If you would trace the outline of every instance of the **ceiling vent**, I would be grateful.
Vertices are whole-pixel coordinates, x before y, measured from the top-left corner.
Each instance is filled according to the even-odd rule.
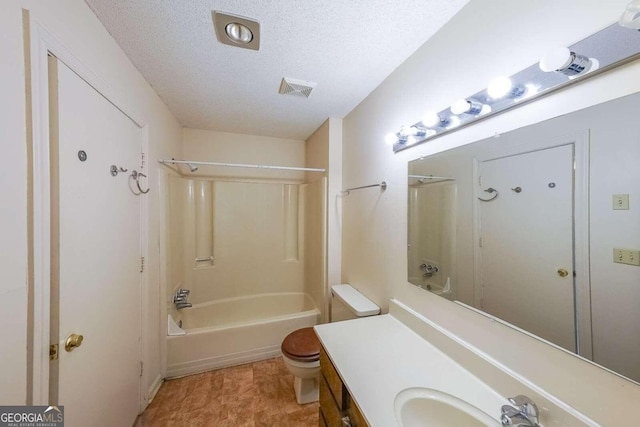
[[[296,96],[308,98],[315,87],[318,83],[307,81],[294,79],[286,77],[282,79],[279,90],[279,94]]]

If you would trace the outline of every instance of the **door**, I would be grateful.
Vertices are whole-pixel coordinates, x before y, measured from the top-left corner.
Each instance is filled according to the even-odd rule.
[[[58,405],[65,405],[65,417],[68,426],[132,426],[139,410],[140,358],[140,197],[129,190],[131,172],[140,164],[140,130],[130,119],[62,63],[52,58],[52,98],[54,104],[57,91],[58,141],[57,166],[53,163],[52,168],[59,178],[59,262],[59,350]],[[83,340],[78,347],[65,351],[65,341],[74,334],[83,335]],[[128,170],[113,176],[110,172],[111,164]]]
[[[567,145],[486,161],[480,163],[480,186],[479,197],[489,201],[479,201],[481,241],[480,247],[480,271],[482,286],[481,306],[483,310],[571,351],[576,351],[574,292],[573,219],[573,160],[573,145]],[[486,192],[490,187],[498,192]]]

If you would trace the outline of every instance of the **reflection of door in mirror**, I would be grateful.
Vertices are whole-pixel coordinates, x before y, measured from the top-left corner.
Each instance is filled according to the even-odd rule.
[[[451,272],[453,271],[455,240],[456,182],[443,180],[437,181],[424,177],[413,181],[409,188],[410,207],[408,220],[412,224],[408,238],[408,262],[409,282],[451,300],[452,286]]]
[[[479,166],[479,188],[494,188],[499,196],[489,201],[479,201],[480,239],[478,263],[480,272],[481,299],[480,306],[483,310],[571,351],[576,351],[573,270],[573,145],[565,145],[481,162]],[[561,275],[557,271],[567,271],[571,274]]]
[[[634,94],[434,155],[409,162],[409,195],[418,177],[431,174],[455,179],[457,196],[455,203],[455,266],[451,272],[453,293],[448,298],[488,312],[542,338],[575,351],[582,356],[636,381],[640,381],[640,335],[636,332],[640,319],[640,267],[619,263],[613,256],[615,248],[640,250],[640,121],[636,118],[640,107],[640,94]],[[545,223],[567,209],[565,196],[551,202],[524,202],[531,194],[527,175],[518,178],[518,182],[506,182],[502,176],[488,183],[487,167],[501,159],[513,166],[512,173],[542,173],[540,191],[549,196],[561,194],[561,179],[551,176],[554,162],[571,163],[568,153],[533,162],[533,155],[557,152],[558,147],[572,147],[575,162],[573,196],[573,234],[558,230]],[[571,316],[577,332],[576,338],[557,338],[560,329],[571,332]],[[557,253],[559,247],[574,244],[573,260]],[[489,274],[506,275],[506,284],[494,287]],[[416,235],[415,226],[423,222],[417,218],[409,220],[409,239]],[[497,247],[492,266],[486,262],[492,239]],[[630,201],[624,210],[614,203],[617,194]],[[413,207],[414,200],[409,197],[409,216],[422,212]],[[542,257],[548,256],[551,264],[544,267]],[[486,217],[493,210],[504,217]],[[497,194],[497,199],[480,203],[476,198],[491,199]],[[479,247],[481,225],[483,248]],[[416,272],[409,269],[409,276],[415,276]],[[499,193],[484,192],[490,188]],[[477,179],[483,174],[482,185]],[[537,219],[529,215],[540,214]]]

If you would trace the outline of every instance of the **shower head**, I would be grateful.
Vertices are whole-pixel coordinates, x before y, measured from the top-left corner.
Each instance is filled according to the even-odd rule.
[[[190,163],[187,163],[187,165],[192,173],[197,171],[198,170],[198,166],[196,166]]]

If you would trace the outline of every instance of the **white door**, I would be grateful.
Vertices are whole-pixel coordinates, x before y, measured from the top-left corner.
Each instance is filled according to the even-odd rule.
[[[567,349],[575,352],[574,264],[573,247],[573,144],[482,162],[480,166],[480,197],[487,200],[497,195],[492,201],[479,201],[481,235],[480,270],[482,285],[481,309]],[[497,193],[486,192],[490,188],[496,189]]]
[[[140,198],[129,190],[129,175],[140,163],[140,130],[132,121],[62,63],[57,61],[59,157],[59,335],[60,339],[58,404],[65,406],[65,420],[68,426],[131,426],[139,412],[140,354]],[[67,352],[64,347],[65,340],[74,333],[84,337],[79,347]],[[109,171],[112,164],[129,170],[114,177]],[[86,160],[81,161],[79,151],[86,152]]]

